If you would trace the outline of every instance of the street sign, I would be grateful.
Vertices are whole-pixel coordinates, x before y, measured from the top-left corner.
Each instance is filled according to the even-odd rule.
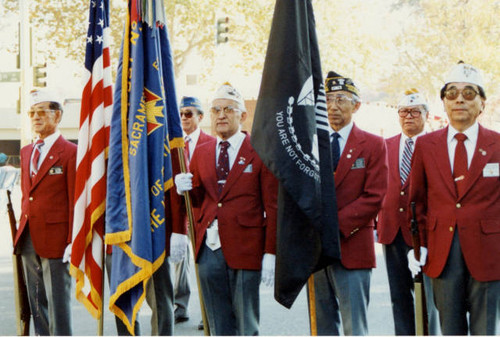
[[[12,71],[10,72],[0,72],[0,82],[20,82],[20,71]]]

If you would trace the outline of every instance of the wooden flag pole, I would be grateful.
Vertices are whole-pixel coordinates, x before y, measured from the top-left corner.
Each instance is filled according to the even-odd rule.
[[[186,212],[188,217],[188,225],[189,234],[193,252],[196,252],[196,243],[194,227],[194,215],[193,213],[191,200],[188,190],[184,194],[186,208]],[[203,320],[204,333],[205,337],[210,335],[210,330],[207,316],[204,303],[199,275],[198,265],[195,257],[195,271],[198,289],[202,320]],[[178,151],[179,161],[182,174],[183,173],[187,173],[187,167],[184,158],[184,149],[179,146]]]
[[[317,323],[316,314],[315,295],[314,280],[314,276],[312,273],[308,280],[308,306],[309,312],[310,330],[311,336],[317,336]]]

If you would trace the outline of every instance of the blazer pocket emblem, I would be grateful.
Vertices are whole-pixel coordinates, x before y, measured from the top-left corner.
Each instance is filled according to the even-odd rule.
[[[499,177],[500,175],[500,170],[499,163],[487,163],[483,169],[483,177]]]
[[[359,158],[355,160],[355,161],[352,165],[351,169],[358,169],[365,168],[365,159],[363,158]]]
[[[63,167],[61,166],[55,166],[50,169],[48,174],[51,175],[58,175],[63,174]]]

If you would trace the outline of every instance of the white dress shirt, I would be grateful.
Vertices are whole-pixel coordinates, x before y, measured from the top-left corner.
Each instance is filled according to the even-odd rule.
[[[240,149],[241,145],[244,140],[246,136],[243,132],[239,131],[234,134],[234,135],[227,139],[230,145],[228,148],[229,166],[230,171],[235,161],[237,155]],[[219,156],[220,150],[220,144],[223,140],[217,136],[216,157],[216,164],[217,164]]]
[[[467,138],[464,142],[467,154],[468,168],[469,168],[473,157],[477,142],[479,129],[479,125],[477,120],[473,125],[463,132],[467,137]],[[448,146],[448,151],[451,169],[453,173],[455,151],[458,141],[454,138],[456,134],[460,132],[453,128],[450,123],[448,130],[447,142]]]
[[[59,130],[57,130],[54,133],[44,139],[43,138],[44,144],[40,148],[40,156],[38,162],[38,169],[40,168],[45,158],[53,145],[59,137],[61,135]],[[30,163],[32,163],[32,161],[35,151],[32,151],[32,153],[30,159]],[[34,142],[33,144],[35,144],[38,139],[37,137]],[[30,168],[31,172],[33,172],[31,166]]]
[[[353,127],[353,121],[350,122],[350,123],[345,126],[337,132],[330,128],[330,140],[331,138],[333,133],[338,133],[339,135],[338,142],[339,140],[340,156],[341,156],[343,152],[348,138]]]
[[[425,130],[420,133],[412,137],[408,137],[408,136],[403,133],[401,133],[399,149],[399,168],[401,172],[401,164],[403,156],[404,149],[406,144],[406,140],[409,138],[411,138],[413,141],[413,150],[415,149],[415,145],[418,137],[425,134],[426,132]]]
[[[190,161],[194,153],[201,131],[202,130],[198,127],[197,129],[190,134],[188,135],[184,133],[184,139],[186,142],[187,138],[188,136],[190,140],[188,144],[189,144],[189,159]]]

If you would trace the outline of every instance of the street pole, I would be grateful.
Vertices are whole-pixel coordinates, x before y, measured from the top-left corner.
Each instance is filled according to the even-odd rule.
[[[20,71],[21,71],[20,84],[20,119],[21,123],[20,128],[20,137],[21,147],[29,144],[32,140],[30,121],[27,112],[29,108],[29,96],[33,74],[31,58],[31,42],[30,29],[29,10],[30,0],[19,0],[19,10],[20,14],[19,23],[19,37]]]

